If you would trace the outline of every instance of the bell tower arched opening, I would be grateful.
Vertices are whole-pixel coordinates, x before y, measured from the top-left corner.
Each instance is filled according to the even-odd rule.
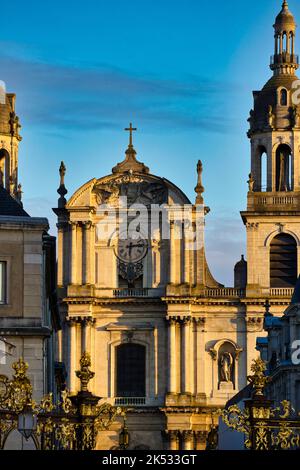
[[[0,149],[0,186],[5,187],[9,192],[10,174],[10,156],[6,149],[1,148],[3,149]]]
[[[294,287],[297,280],[297,246],[296,241],[290,234],[282,233],[274,237],[270,245],[270,288],[276,288],[281,287],[285,288]]]
[[[276,191],[282,192],[285,191],[293,191],[293,172],[292,157],[291,150],[289,146],[285,144],[280,144],[276,151]]]

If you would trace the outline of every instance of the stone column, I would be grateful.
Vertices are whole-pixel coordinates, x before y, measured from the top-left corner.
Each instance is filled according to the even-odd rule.
[[[193,450],[194,448],[194,433],[192,430],[182,431],[182,450]]]
[[[58,330],[57,333],[57,355],[56,360],[59,362],[63,362],[63,353],[62,336],[62,330]]]
[[[83,284],[91,284],[91,247],[90,238],[92,223],[89,221],[85,222],[83,222],[83,250],[82,248],[83,256]]]
[[[292,44],[291,51],[292,55],[294,55],[294,35],[292,32],[291,43]]]
[[[289,53],[290,53],[290,36],[289,32],[286,32],[286,52]]]
[[[195,432],[196,446],[196,450],[198,450],[202,451],[206,450],[206,446],[207,436],[208,435],[207,431],[197,431]]]
[[[61,224],[57,224],[58,233],[57,242],[57,254],[58,258],[57,269],[57,283],[59,287],[63,286],[64,282],[63,265],[64,267],[64,252],[63,248],[64,242],[64,232],[63,225]]]
[[[168,335],[168,392],[174,395],[177,391],[176,376],[176,318],[169,318]]]
[[[205,369],[205,318],[196,318],[195,321],[196,335],[195,333],[196,353],[196,362],[195,360],[196,367],[196,371],[195,375],[196,379],[196,395],[205,393],[205,380],[206,376]]]
[[[281,32],[280,37],[280,54],[282,54],[283,50],[283,36]]]
[[[170,283],[175,285],[176,281],[176,272],[175,274],[176,267],[175,263],[176,251],[175,229],[175,226],[174,221],[170,221]]]
[[[191,318],[187,317],[183,319],[182,326],[181,325],[182,341],[182,393],[187,393],[187,394],[191,393],[191,386],[190,375],[191,371],[190,366],[190,359],[191,355],[190,346],[190,336]]]
[[[275,35],[275,53],[277,56],[278,52],[278,37],[276,33]]]
[[[179,450],[179,441],[178,436],[179,438],[179,434],[177,430],[166,430],[164,434],[166,440],[166,444],[167,450],[172,450],[174,451]]]
[[[77,357],[76,352],[77,348],[76,341],[77,343],[76,326],[76,319],[72,318],[68,320],[69,333],[68,350],[68,362],[69,366],[68,375],[68,387],[70,392],[76,392],[76,377],[75,372],[77,369]]]
[[[82,322],[81,335],[81,342],[82,354],[87,351],[90,355],[91,353],[91,328],[93,323],[93,319],[90,317],[85,317],[80,321]]]
[[[187,249],[191,247],[189,246],[192,242],[187,238],[186,233],[184,227],[184,223],[183,225],[183,244],[182,242],[183,248],[182,246],[184,261],[184,275],[183,282],[186,283],[190,283],[190,264],[191,266],[190,260],[190,256],[192,251],[189,249]]]
[[[89,231],[90,255],[90,282],[91,284],[95,284],[95,275],[96,271],[95,258],[95,225],[91,223]]]
[[[70,283],[72,284],[76,284],[77,282],[77,271],[76,267],[77,259],[77,227],[78,223],[76,222],[71,222],[71,250],[70,265],[71,263],[70,272],[71,276]]]

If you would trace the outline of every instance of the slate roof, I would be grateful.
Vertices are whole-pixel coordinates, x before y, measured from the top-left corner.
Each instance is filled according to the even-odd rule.
[[[25,211],[22,207],[8,192],[5,188],[0,186],[0,216],[12,216],[27,217],[31,217]]]

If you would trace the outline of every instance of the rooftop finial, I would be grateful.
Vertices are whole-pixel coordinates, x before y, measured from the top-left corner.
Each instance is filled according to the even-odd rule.
[[[284,0],[282,6],[283,9],[288,9],[288,2],[285,0]]]
[[[59,169],[60,179],[60,185],[57,191],[60,196],[60,197],[58,200],[58,207],[61,208],[65,207],[67,201],[66,200],[64,196],[66,195],[68,191],[67,190],[65,187],[64,180],[66,172],[66,167],[63,161],[62,161]]]
[[[195,191],[197,195],[196,198],[196,204],[203,204],[203,198],[202,194],[204,191],[205,190],[202,184],[202,178],[203,166],[201,161],[199,160],[197,164],[197,173],[198,177],[197,182],[197,186],[195,187]]]
[[[132,125],[132,124],[131,122],[129,128],[126,128],[123,130],[128,131],[129,131],[129,147],[133,147],[133,143],[132,136],[133,131],[137,131],[137,128],[133,128]]]
[[[142,173],[149,173],[149,168],[147,167],[136,159],[136,151],[133,146],[133,138],[132,140],[133,131],[137,131],[137,128],[133,128],[132,123],[130,123],[129,127],[125,128],[124,130],[129,132],[129,143],[128,147],[125,152],[125,158],[122,162],[117,164],[112,170],[113,173],[125,173],[129,171],[133,172]]]

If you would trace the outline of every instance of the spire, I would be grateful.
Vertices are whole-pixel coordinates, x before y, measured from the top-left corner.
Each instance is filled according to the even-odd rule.
[[[129,127],[124,129],[124,130],[129,132],[129,142],[127,150],[125,152],[125,158],[122,162],[117,164],[112,170],[113,173],[123,173],[130,172],[145,173],[149,173],[149,168],[142,163],[136,159],[136,152],[133,145],[133,131],[137,131],[137,128],[134,128],[131,122]]]
[[[274,56],[271,57],[270,69],[274,71],[274,75],[284,74],[293,75],[298,67],[298,57],[295,53],[295,43],[296,23],[293,15],[289,10],[287,1],[285,0],[282,4],[282,8],[279,14],[277,15],[274,26],[275,34],[275,45]]]
[[[197,195],[196,198],[196,204],[203,204],[204,200],[202,194],[203,194],[205,190],[202,184],[202,178],[203,166],[201,161],[199,159],[197,166],[197,173],[198,177],[197,182],[197,186],[195,187],[195,191]]]
[[[67,202],[64,196],[68,193],[68,192],[65,186],[64,181],[65,176],[66,172],[66,168],[64,162],[62,161],[59,169],[60,179],[60,185],[57,191],[57,192],[60,196],[60,198],[58,200],[58,207],[60,208],[64,208]]]

